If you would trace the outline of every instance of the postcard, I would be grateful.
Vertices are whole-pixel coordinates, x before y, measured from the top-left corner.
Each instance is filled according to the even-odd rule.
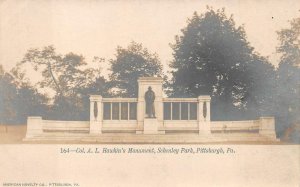
[[[140,0],[87,0],[36,1],[32,0],[1,0],[0,8],[0,186],[39,186],[56,187],[77,186],[86,187],[113,186],[299,186],[300,166],[299,158],[300,146],[300,78],[300,2],[293,0],[284,1],[268,0],[230,0],[187,0],[183,1],[157,0],[150,1]]]

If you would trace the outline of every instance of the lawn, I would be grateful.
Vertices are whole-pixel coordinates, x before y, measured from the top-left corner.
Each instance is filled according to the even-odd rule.
[[[25,136],[26,132],[26,125],[0,125],[0,144],[16,144],[23,143],[22,140]]]

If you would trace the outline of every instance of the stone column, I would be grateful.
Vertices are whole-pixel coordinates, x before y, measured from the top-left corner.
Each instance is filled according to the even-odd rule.
[[[42,121],[42,117],[38,116],[31,116],[27,118],[27,127],[26,138],[29,138],[34,137],[34,136],[43,134],[43,128]]]
[[[260,117],[259,120],[259,134],[261,134],[261,135],[269,137],[273,139],[276,139],[275,124],[275,118],[273,117]]]
[[[102,120],[103,115],[102,96],[100,95],[91,95],[90,98],[90,134],[101,134],[102,132],[102,124],[103,118]]]
[[[199,134],[209,134],[211,133],[210,124],[211,119],[210,116],[210,105],[211,97],[207,95],[203,95],[198,97],[198,120]]]

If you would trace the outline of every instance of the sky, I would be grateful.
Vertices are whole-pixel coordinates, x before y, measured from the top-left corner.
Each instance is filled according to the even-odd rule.
[[[278,43],[276,31],[289,27],[289,20],[300,16],[300,1],[292,0],[211,0],[123,0],[48,0],[0,0],[0,62],[6,70],[11,69],[17,62],[21,60],[28,49],[33,48],[39,48],[49,45],[54,45],[58,53],[64,54],[68,52],[72,52],[84,55],[89,64],[95,55],[107,59],[114,58],[117,46],[126,47],[132,40],[141,43],[152,52],[156,52],[165,68],[172,59],[172,51],[169,44],[174,42],[175,35],[181,34],[180,30],[187,25],[187,20],[196,10],[199,14],[205,13],[207,4],[216,10],[224,7],[228,18],[232,13],[237,26],[244,25],[248,40],[258,53],[264,56],[268,56],[272,64],[277,65],[279,56],[276,52],[276,47]]]

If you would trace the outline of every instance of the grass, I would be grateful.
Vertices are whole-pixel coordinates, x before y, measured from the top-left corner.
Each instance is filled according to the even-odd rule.
[[[26,125],[0,125],[0,144],[18,144],[23,143],[22,140],[25,137],[26,133]]]

